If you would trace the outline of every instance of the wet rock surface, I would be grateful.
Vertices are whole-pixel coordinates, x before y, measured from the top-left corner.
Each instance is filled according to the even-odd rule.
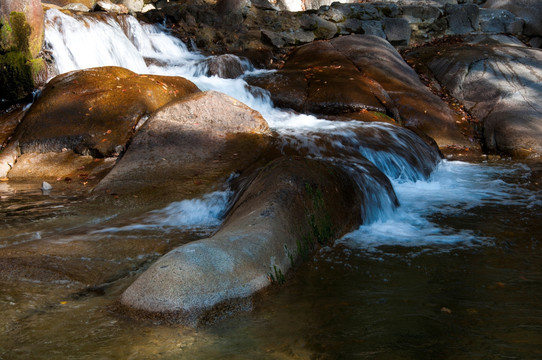
[[[425,61],[428,67],[442,86],[463,103],[470,112],[482,121],[484,147],[491,153],[503,154],[523,158],[539,158],[542,153],[542,109],[539,100],[542,90],[540,85],[542,78],[542,52],[538,49],[528,48],[514,38],[499,36],[479,36],[463,43],[423,48],[416,54]]]
[[[38,99],[22,120],[11,140],[9,151],[0,155],[0,177],[5,177],[10,168],[18,166],[13,160],[15,150],[23,154],[34,153],[59,152],[71,150],[80,155],[89,155],[100,158],[104,157],[117,156],[124,151],[127,143],[133,135],[139,122],[145,120],[148,115],[166,103],[192,93],[199,91],[195,85],[184,78],[173,77],[138,75],[124,68],[105,67],[78,71],[61,75],[50,81]]]
[[[360,119],[359,112],[372,111],[385,113],[394,119],[397,123],[433,138],[440,147],[455,146],[476,147],[463,136],[456,125],[456,115],[439,97],[433,94],[421,83],[417,74],[403,60],[393,46],[379,37],[366,35],[352,35],[334,39],[329,42],[317,42],[300,47],[290,55],[281,69],[276,72],[257,77],[248,77],[247,82],[268,89],[275,105],[303,112],[309,112],[321,115],[338,115]]]
[[[95,197],[88,195],[93,187],[115,164],[116,158],[98,159],[77,154],[72,151],[23,154],[10,174],[8,186],[18,190],[28,178],[40,179],[49,178],[52,174],[63,177],[49,181],[52,188],[40,191],[43,208],[36,215],[36,221],[44,216],[48,222],[62,222],[63,217],[80,217],[79,226],[74,229],[41,236],[0,248],[0,279],[11,281],[65,282],[85,286],[95,287],[124,276],[132,269],[180,244],[198,238],[195,234],[160,235],[160,239],[150,243],[145,239],[137,240],[130,236],[112,239],[111,234],[86,231],[86,216],[119,217],[115,226],[120,226],[135,221],[129,214],[155,209],[176,200],[191,199],[221,187],[232,173],[242,171],[255,163],[269,144],[267,123],[258,113],[224,94],[213,92],[198,92],[186,97],[186,101],[174,102],[158,110],[139,131],[122,159],[94,190]],[[18,222],[18,213],[22,214],[22,222],[32,219],[32,207],[24,204],[37,195],[14,190],[12,195],[1,195],[15,205],[18,201],[8,198],[22,193],[21,204],[2,209],[0,221],[11,220],[11,224]],[[64,208],[64,202],[70,202],[69,207]],[[33,188],[38,191],[36,181]]]
[[[274,281],[282,282],[287,271],[319,242],[323,243],[349,231],[359,224],[361,217],[359,205],[365,195],[360,192],[352,178],[338,167],[330,163],[312,160],[285,157],[275,160],[261,170],[236,202],[219,232],[207,239],[196,241],[173,250],[155,263],[134,282],[122,295],[120,302],[132,312],[181,322],[193,325],[222,318],[225,314],[242,310],[247,304],[242,300],[269,285]],[[379,181],[386,182],[385,176],[368,163],[362,163],[366,170]]]

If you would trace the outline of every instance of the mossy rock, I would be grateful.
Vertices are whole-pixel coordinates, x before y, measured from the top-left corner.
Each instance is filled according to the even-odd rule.
[[[33,68],[32,64],[28,62],[27,56],[22,52],[15,50],[0,55],[0,92],[2,95],[2,101],[14,102],[23,98],[34,89],[33,72]]]
[[[41,58],[34,59],[33,54],[37,54],[41,49],[41,41],[42,37],[36,40],[32,34],[33,30],[31,26],[27,21],[26,15],[21,12],[14,11],[9,14],[9,21],[5,16],[0,19],[0,87],[2,96],[0,100],[5,104],[16,102],[27,96],[40,83],[45,81],[44,76],[46,69],[44,62]]]

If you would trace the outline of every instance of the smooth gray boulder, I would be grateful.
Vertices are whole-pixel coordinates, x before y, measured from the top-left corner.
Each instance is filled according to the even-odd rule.
[[[445,13],[448,23],[449,28],[447,32],[450,34],[458,35],[467,34],[478,30],[479,24],[479,6],[472,4],[460,4],[456,5],[450,4],[445,5]]]
[[[517,17],[509,11],[500,9],[480,9],[480,15],[479,19],[480,23],[480,30],[484,33],[502,33],[518,35],[523,34],[524,20]]]
[[[528,48],[515,39],[504,36],[478,36],[468,43],[444,46],[426,50],[432,53],[428,65],[438,81],[455,97],[463,103],[471,113],[483,122],[483,133],[486,149],[490,152],[537,159],[542,155],[542,86],[542,50],[538,49]]]
[[[524,34],[531,36],[542,36],[542,1],[538,0],[488,0],[483,7],[490,9],[498,9],[507,10],[525,21],[525,25]]]
[[[362,193],[350,175],[340,167],[330,162],[297,158],[284,157],[273,161],[263,168],[239,198],[219,231],[211,237],[184,245],[170,252],[156,262],[135,281],[122,295],[120,300],[129,312],[145,316],[163,318],[195,326],[247,308],[247,297],[275,282],[282,282],[286,273],[300,257],[306,257],[317,243],[332,240],[352,230],[360,224],[363,198],[371,195]],[[388,179],[368,162],[358,162],[364,173],[388,190],[390,196],[396,203],[396,199]]]

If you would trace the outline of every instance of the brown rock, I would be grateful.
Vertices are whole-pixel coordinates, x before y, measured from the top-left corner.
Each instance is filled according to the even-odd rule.
[[[224,181],[231,173],[246,168],[256,161],[267,147],[269,130],[267,124],[260,114],[225,94],[210,91],[203,93],[198,93],[168,105],[157,111],[138,132],[132,141],[126,153],[115,167],[96,189],[97,193],[108,190],[121,194],[149,190],[149,196],[158,197],[162,195],[166,197],[171,196],[171,192],[186,194],[208,192],[220,181]]]
[[[109,156],[123,151],[127,141],[131,138],[139,121],[168,102],[198,91],[196,86],[185,78],[144,75],[138,75],[126,69],[113,67],[98,68],[71,72],[57,77],[50,81],[40,97],[28,112],[17,130],[19,145],[22,153],[60,151],[64,149],[71,149],[80,154],[90,154],[98,157]]]
[[[72,4],[80,3],[86,6],[87,8],[91,9],[95,6],[96,0],[47,0],[47,3],[49,3],[62,7]]]
[[[440,147],[453,146],[473,146],[460,132],[455,122],[457,118],[448,106],[437,96],[431,93],[427,87],[421,83],[416,72],[406,64],[394,47],[385,40],[375,36],[363,35],[353,35],[334,39],[331,43],[360,69],[366,77],[375,81],[384,89],[391,99],[400,116],[400,120],[403,125],[427,135],[434,139]],[[388,108],[392,104],[387,104]]]
[[[275,281],[284,282],[284,275],[297,259],[307,255],[317,243],[334,239],[358,226],[361,220],[361,204],[364,196],[348,174],[331,163],[285,157],[271,162],[260,172],[239,198],[219,232],[210,238],[193,242],[175,249],[156,262],[131,285],[122,295],[120,302],[132,311],[175,320],[192,325],[224,317],[241,308],[246,302],[245,298]],[[387,178],[367,162],[363,167],[379,181],[388,182]]]
[[[253,77],[248,79],[249,83],[262,87],[270,91],[273,102],[280,107],[288,107],[301,112],[306,112],[323,115],[333,115],[356,112],[361,110],[386,111],[378,96],[379,90],[371,85],[346,57],[336,50],[329,42],[319,41],[297,48],[290,56],[282,69],[276,72],[261,78]]]

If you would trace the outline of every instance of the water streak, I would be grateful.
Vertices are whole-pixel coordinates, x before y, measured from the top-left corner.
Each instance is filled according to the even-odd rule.
[[[429,179],[412,182],[394,182],[394,187],[401,205],[392,216],[362,226],[356,231],[347,235],[337,242],[352,248],[362,249],[378,252],[378,248],[383,245],[395,245],[416,247],[434,244],[459,246],[480,244],[491,245],[493,240],[481,234],[467,223],[454,224],[453,217],[466,217],[479,218],[478,209],[496,207],[542,208],[542,198],[540,193],[517,185],[517,179],[531,174],[528,168],[521,166],[506,167],[502,166],[483,166],[455,161],[451,162],[443,161],[433,173]],[[442,221],[445,217],[451,222],[449,227],[443,226]]]
[[[365,225],[340,241],[355,247],[379,244],[396,244],[417,245],[427,243],[453,243],[482,241],[473,230],[435,225],[431,218],[441,216],[450,216],[493,201],[501,205],[524,199],[526,195],[519,190],[514,194],[514,189],[500,177],[505,170],[460,163],[444,162],[433,172],[440,160],[438,152],[409,130],[382,123],[364,123],[357,121],[332,121],[275,108],[266,92],[250,86],[243,80],[242,74],[248,72],[252,74],[265,70],[256,70],[231,55],[223,58],[203,56],[195,52],[190,52],[181,41],[169,35],[165,29],[152,25],[142,25],[130,16],[93,18],[82,16],[72,18],[57,11],[48,11],[47,16],[46,42],[52,50],[60,72],[70,69],[91,66],[118,65],[140,72],[187,77],[202,90],[215,90],[223,92],[259,111],[284,142],[284,151],[293,150],[309,157],[326,159],[338,163],[354,177],[367,195],[364,218]],[[391,179],[401,206],[395,211],[396,196],[358,165],[367,159]],[[154,213],[146,223],[132,226],[164,226],[170,218],[170,213],[181,212],[190,223],[190,210],[183,209],[188,203],[161,210],[160,221]],[[103,45],[86,47],[99,60],[91,65],[78,58],[93,58],[72,45],[77,35],[94,45],[96,36]],[[125,44],[126,52],[113,48],[110,44]],[[210,75],[210,66],[215,66],[214,75]],[[122,54],[122,60],[117,62],[116,54]],[[236,70],[240,77],[232,78]],[[201,204],[197,200],[189,206]]]

